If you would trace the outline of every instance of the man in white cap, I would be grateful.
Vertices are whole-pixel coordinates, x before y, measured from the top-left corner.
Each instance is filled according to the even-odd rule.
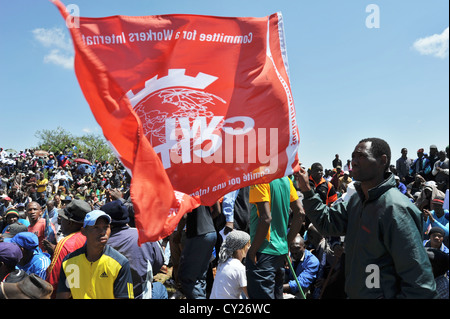
[[[67,299],[71,297],[75,299],[103,299],[124,298],[133,299],[133,284],[128,259],[107,244],[111,231],[110,227],[111,217],[104,212],[99,210],[94,210],[86,215],[83,226],[81,230],[82,234],[86,236],[86,245],[69,254],[63,261],[56,296],[57,299]]]

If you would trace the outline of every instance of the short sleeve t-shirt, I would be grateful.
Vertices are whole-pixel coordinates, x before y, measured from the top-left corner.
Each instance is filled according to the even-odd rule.
[[[46,219],[42,217],[38,219],[38,221],[32,226],[28,226],[28,232],[34,233],[38,238],[39,242],[39,247],[42,251],[46,252],[46,250],[43,244],[43,240],[47,238],[45,238],[46,223]],[[53,232],[53,234],[56,234],[56,231],[54,225],[50,223],[50,226]]]
[[[210,297],[210,299],[242,299],[243,287],[247,287],[246,270],[245,266],[236,258],[228,258],[225,262],[218,265],[218,269],[214,281]]]
[[[58,292],[66,292],[70,291],[74,299],[106,299],[123,298],[132,299],[134,298],[132,278],[128,259],[108,245],[106,245],[102,256],[96,262],[90,262],[86,257],[86,245],[80,248],[71,254],[67,255],[63,262],[57,289]]]
[[[262,202],[269,202],[271,211],[272,219],[270,227],[264,242],[260,247],[259,252],[271,255],[283,255],[288,253],[288,246],[287,239],[290,203],[299,198],[291,180],[287,177],[274,180],[270,183],[254,185],[250,187],[249,201],[252,205],[250,217],[250,232],[251,240],[253,241],[259,221],[260,214],[255,203]]]
[[[45,179],[44,177],[44,179],[37,181],[37,192],[40,193],[46,191],[46,187],[48,183],[48,179]]]

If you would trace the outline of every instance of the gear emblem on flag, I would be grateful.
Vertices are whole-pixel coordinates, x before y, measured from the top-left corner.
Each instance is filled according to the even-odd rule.
[[[136,113],[142,121],[144,132],[151,143],[153,147],[166,142],[165,123],[167,119],[188,118],[191,126],[196,118],[202,117],[210,121],[215,114],[207,108],[218,103],[226,103],[223,99],[213,94],[204,91],[205,88],[218,79],[217,77],[203,73],[198,73],[196,77],[189,76],[185,74],[185,69],[168,69],[168,75],[160,78],[156,76],[146,81],[144,88],[135,94],[131,90],[126,93]],[[169,111],[174,108],[174,112]],[[217,128],[221,128],[220,124]]]

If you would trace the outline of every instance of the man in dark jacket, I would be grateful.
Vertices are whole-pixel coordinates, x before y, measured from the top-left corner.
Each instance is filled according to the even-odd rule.
[[[127,208],[121,200],[117,199],[107,203],[100,208],[111,217],[111,234],[108,240],[108,244],[126,257],[129,261],[133,284],[133,288],[135,299],[167,299],[167,291],[161,283],[157,282],[153,282],[153,275],[156,275],[163,265],[164,259],[161,247],[158,242],[146,242],[139,246],[138,243],[138,233],[137,229],[128,225],[129,219],[129,212]]]
[[[329,208],[323,204],[319,197],[310,189],[306,172],[302,168],[296,176],[300,189],[304,195],[303,203],[306,214],[323,236],[345,236],[346,259],[345,264],[345,288],[348,298],[437,298],[436,289],[431,266],[426,252],[422,246],[421,234],[422,224],[420,211],[402,194],[398,191],[393,174],[388,172],[391,156],[389,145],[383,140],[375,138],[361,140],[352,154],[353,177],[356,181],[355,186],[357,193],[347,201]]]

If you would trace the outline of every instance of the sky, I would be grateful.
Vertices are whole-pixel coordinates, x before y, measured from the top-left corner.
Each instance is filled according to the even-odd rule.
[[[304,167],[318,161],[326,168],[330,167],[335,154],[339,154],[344,163],[360,140],[367,137],[384,138],[391,146],[393,162],[399,157],[401,148],[408,147],[410,157],[415,158],[417,149],[424,148],[427,152],[431,143],[443,150],[449,143],[449,2],[444,0],[345,0],[341,1],[329,0],[305,1],[295,0],[232,0],[224,1],[202,0],[167,0],[163,1],[143,0],[63,0],[64,5],[75,4],[83,17],[102,17],[120,14],[134,16],[180,13],[224,16],[263,17],[279,11],[283,14],[291,84],[300,136],[299,157]],[[61,127],[78,137],[88,133],[101,134],[101,129],[95,120],[77,82],[73,67],[73,48],[65,22],[50,0],[0,0],[0,148],[18,150],[37,146],[36,131]]]

